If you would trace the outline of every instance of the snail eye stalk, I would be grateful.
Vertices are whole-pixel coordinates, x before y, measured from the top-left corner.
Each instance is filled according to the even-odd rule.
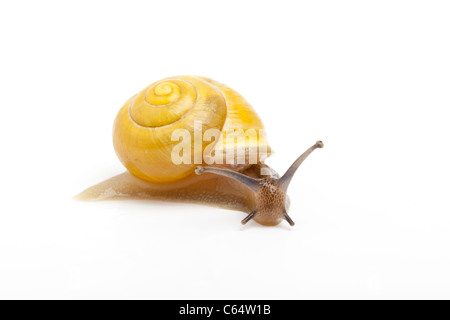
[[[294,162],[291,166],[286,172],[279,180],[279,184],[282,189],[286,192],[287,192],[288,187],[294,175],[299,167],[302,163],[315,149],[319,148],[323,148],[324,145],[322,141],[317,141],[314,145],[309,148],[298,158]]]
[[[260,185],[261,179],[255,179],[238,172],[227,169],[218,168],[212,167],[207,167],[197,166],[195,169],[195,174],[200,175],[204,172],[214,173],[215,174],[225,176],[235,180],[245,185],[250,189],[254,191],[257,191]]]

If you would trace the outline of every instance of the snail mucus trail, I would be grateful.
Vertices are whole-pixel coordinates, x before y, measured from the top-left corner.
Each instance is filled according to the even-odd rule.
[[[113,137],[116,153],[128,171],[84,190],[75,198],[83,200],[144,199],[200,203],[249,213],[242,221],[242,225],[251,220],[267,226],[277,225],[284,219],[293,227],[294,223],[288,214],[289,199],[286,193],[291,179],[301,164],[315,149],[324,147],[320,140],[309,148],[296,160],[282,177],[264,163],[265,157],[258,158],[256,164],[233,165],[221,164],[186,164],[174,165],[170,157],[170,152],[176,143],[170,139],[171,133],[179,127],[193,134],[194,130],[193,124],[194,120],[205,120],[209,127],[218,128],[222,130],[248,128],[263,129],[263,124],[254,110],[240,94],[226,86],[211,79],[195,76],[178,76],[164,79],[154,83],[128,100],[119,112],[115,120]],[[245,142],[265,147],[270,155],[270,149],[264,136]],[[226,148],[226,142],[218,140],[216,146]]]

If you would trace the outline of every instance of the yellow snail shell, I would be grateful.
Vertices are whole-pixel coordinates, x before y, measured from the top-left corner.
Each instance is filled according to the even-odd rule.
[[[179,76],[164,79],[152,84],[127,101],[118,114],[115,121],[113,139],[116,152],[120,160],[133,175],[143,180],[155,183],[166,183],[179,180],[193,173],[196,165],[193,161],[189,164],[176,164],[171,161],[171,155],[173,148],[180,142],[172,140],[172,133],[177,129],[187,130],[194,138],[194,121],[201,122],[203,131],[200,136],[208,129],[214,128],[224,132],[228,130],[263,130],[263,125],[260,119],[253,109],[241,95],[224,85],[207,78],[192,76]],[[270,148],[264,135],[260,135],[254,139],[250,139],[249,144],[257,145],[261,149],[267,150],[267,155],[270,155]],[[216,153],[227,148],[226,143],[222,138],[216,142]],[[203,142],[201,151],[203,155],[204,148],[211,142]],[[195,147],[192,143],[192,155]]]

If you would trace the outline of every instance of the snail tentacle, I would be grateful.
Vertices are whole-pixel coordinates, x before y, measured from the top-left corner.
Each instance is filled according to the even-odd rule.
[[[289,226],[294,226],[295,224],[295,223],[290,217],[286,211],[284,213],[284,217],[286,221],[291,225]]]
[[[279,184],[281,188],[285,191],[287,191],[289,184],[295,173],[304,160],[316,149],[319,148],[323,148],[324,145],[322,141],[317,141],[314,145],[309,148],[299,157],[294,162],[291,166],[286,172],[279,180]]]
[[[244,225],[254,217],[257,211],[257,209],[254,209],[251,213],[247,215],[248,216],[244,218],[244,219],[240,222]]]
[[[253,191],[257,191],[259,189],[262,179],[258,179],[252,178],[243,174],[232,170],[212,167],[197,166],[195,169],[195,173],[198,175],[202,174],[203,172],[207,172],[228,177],[237,181],[243,184]]]

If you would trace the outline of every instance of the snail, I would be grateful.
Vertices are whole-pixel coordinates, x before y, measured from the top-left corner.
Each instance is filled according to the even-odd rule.
[[[89,188],[75,198],[83,200],[127,199],[152,199],[199,203],[218,206],[247,213],[247,215],[241,222],[245,225],[250,219],[267,226],[275,226],[285,219],[292,227],[294,223],[288,214],[289,202],[287,195],[288,186],[298,167],[315,149],[323,147],[323,143],[318,141],[304,152],[281,177],[263,161],[272,153],[265,134],[262,121],[248,102],[238,93],[225,85],[208,78],[196,76],[178,76],[160,80],[150,85],[127,101],[118,113],[114,123],[113,134],[114,147],[119,159],[128,171]],[[245,136],[232,135],[237,132]]]

